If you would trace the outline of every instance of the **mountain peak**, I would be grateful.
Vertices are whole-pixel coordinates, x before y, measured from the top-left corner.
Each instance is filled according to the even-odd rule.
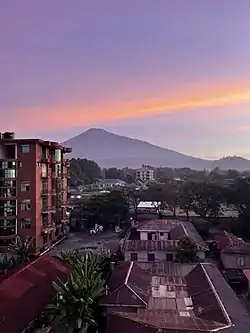
[[[100,128],[91,128],[89,129],[88,129],[84,132],[81,134],[92,133],[94,134],[95,133],[107,133],[109,132],[104,129]]]
[[[138,168],[143,164],[158,167],[181,168],[186,167],[198,170],[219,168],[224,169],[236,169],[240,171],[246,170],[250,170],[250,161],[238,158],[239,157],[229,157],[219,160],[210,161],[190,156],[168,149],[163,148],[152,144],[148,142],[116,134],[113,133],[101,128],[91,128],[80,134],[62,143],[66,146],[71,147],[73,151],[70,157],[85,158],[96,161],[101,167],[113,167],[124,168],[122,167]]]

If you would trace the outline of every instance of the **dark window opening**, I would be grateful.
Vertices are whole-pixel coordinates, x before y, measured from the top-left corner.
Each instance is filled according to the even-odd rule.
[[[173,261],[173,254],[171,253],[167,253],[166,256],[166,261]]]
[[[5,147],[5,153],[6,159],[16,159],[16,145],[14,144],[6,144]]]
[[[0,239],[0,247],[8,247],[14,240],[15,239]]]
[[[153,253],[148,253],[148,261],[155,261],[155,254]]]
[[[136,253],[131,253],[131,261],[137,261],[138,259],[138,254]]]

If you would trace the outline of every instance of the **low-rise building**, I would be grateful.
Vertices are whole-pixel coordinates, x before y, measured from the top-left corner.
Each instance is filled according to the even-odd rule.
[[[107,326],[106,333],[158,333],[162,332],[171,333],[198,333],[221,332],[225,333],[248,332],[250,325],[249,315],[214,264],[188,264],[166,263],[136,263],[132,262],[118,265],[114,271],[108,283],[107,294],[99,303],[104,307],[107,318]]]
[[[99,190],[110,189],[114,188],[115,187],[123,187],[127,186],[127,183],[125,181],[118,179],[104,179],[102,180],[98,180],[96,183],[97,186]]]
[[[184,221],[174,220],[160,220],[151,220],[141,224],[137,229],[139,239],[125,239],[122,244],[122,247],[126,261],[165,261],[163,260],[171,261],[175,259],[175,253],[181,239],[188,237],[196,244],[198,251],[197,255],[201,260],[205,258],[205,253],[209,250],[207,245],[196,230],[192,223]]]
[[[140,180],[144,182],[146,182],[154,180],[154,171],[153,169],[143,165],[142,168],[136,170],[136,180]]]
[[[214,237],[217,242],[220,253],[220,259],[225,269],[250,269],[250,243],[246,242],[241,238],[239,238],[232,234],[224,230],[215,234]]]

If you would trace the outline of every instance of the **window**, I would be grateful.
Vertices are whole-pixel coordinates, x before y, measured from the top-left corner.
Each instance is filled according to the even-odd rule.
[[[26,229],[31,228],[31,218],[22,218],[21,221],[21,225],[22,229]]]
[[[16,178],[16,170],[14,169],[5,169],[4,172],[4,178]]]
[[[26,192],[30,191],[31,182],[29,181],[22,181],[21,184],[21,190],[22,192]]]
[[[173,261],[173,254],[171,253],[167,253],[166,256],[166,261]]]
[[[160,296],[160,287],[159,286],[156,286],[152,287],[152,296],[155,298],[159,298]]]
[[[238,258],[237,261],[238,266],[245,266],[245,259],[243,256],[242,258]]]
[[[0,239],[0,247],[6,247],[10,245],[13,241],[13,239]]]
[[[31,200],[29,199],[24,199],[23,201],[22,199],[21,206],[21,210],[23,211],[27,211],[31,209]]]
[[[46,164],[42,164],[42,177],[47,177],[48,172],[47,171],[47,165]]]
[[[14,219],[10,219],[12,220],[0,220],[0,227],[8,228],[9,227],[15,227],[16,225],[16,220]]]
[[[155,254],[153,253],[148,253],[148,261],[155,261]]]
[[[28,144],[22,144],[21,147],[21,152],[24,153],[30,153],[30,145]]]
[[[138,256],[137,253],[131,253],[131,261],[137,261],[138,260]]]

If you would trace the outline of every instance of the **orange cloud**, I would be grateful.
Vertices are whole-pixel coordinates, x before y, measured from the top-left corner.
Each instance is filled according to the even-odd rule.
[[[203,92],[185,94],[181,94],[161,100],[152,99],[129,103],[114,103],[110,105],[91,107],[72,106],[62,107],[35,108],[31,109],[19,110],[15,121],[19,121],[18,130],[29,130],[30,125],[32,130],[42,130],[45,128],[49,130],[66,128],[75,126],[90,125],[110,120],[114,120],[144,116],[150,116],[158,114],[204,108],[208,108],[219,107],[247,102],[250,102],[250,89],[238,89],[234,92],[228,90],[224,91],[218,89],[211,91],[203,88]]]

